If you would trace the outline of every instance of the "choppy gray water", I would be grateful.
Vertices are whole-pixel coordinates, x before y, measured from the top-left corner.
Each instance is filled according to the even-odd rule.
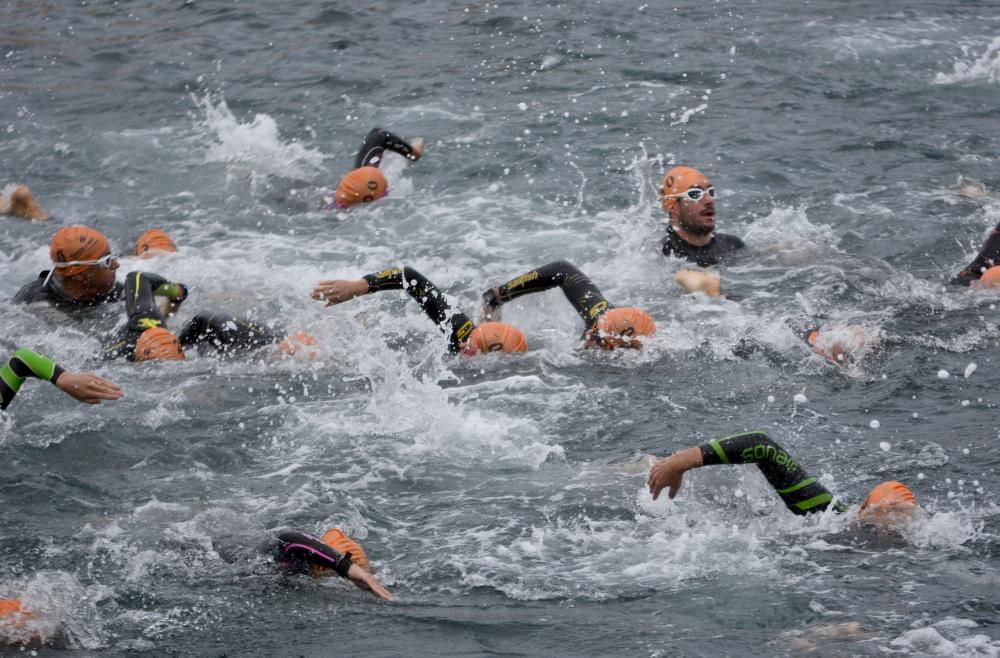
[[[27,182],[57,219],[47,224],[2,219],[0,296],[8,297],[46,266],[48,237],[60,224],[95,224],[125,251],[144,228],[165,227],[182,247],[176,256],[138,264],[194,286],[186,314],[210,306],[306,329],[323,343],[321,360],[221,362],[207,357],[153,366],[93,361],[100,341],[83,327],[53,327],[21,308],[7,308],[3,344],[33,346],[71,367],[95,368],[126,388],[126,399],[96,408],[75,405],[48,386],[28,384],[0,428],[0,596],[20,595],[64,626],[63,637],[38,655],[324,655],[800,655],[1000,655],[1000,541],[996,295],[945,287],[1000,218],[1000,201],[961,198],[951,187],[960,174],[1000,187],[1000,13],[995,2],[825,3],[396,3],[254,2],[174,1],[0,3],[0,181]],[[661,330],[642,353],[580,353],[578,320],[557,292],[529,298],[504,311],[530,338],[528,356],[442,360],[444,340],[404,295],[382,294],[326,310],[307,296],[320,277],[353,278],[398,262],[417,266],[470,313],[482,288],[559,257],[579,264],[614,302],[648,307]],[[876,541],[851,529],[849,517],[796,518],[785,511],[755,469],[714,468],[691,474],[678,500],[651,502],[639,459],[747,428],[765,428],[836,491],[855,503],[880,479],[907,481],[931,514],[901,542]],[[735,302],[681,295],[670,277],[683,265],[658,254],[663,225],[654,185],[674,160],[704,169],[718,186],[720,230],[743,236],[759,257],[722,273]],[[252,547],[280,525],[318,531],[337,524],[359,537],[398,602],[383,605],[348,586],[274,574]],[[425,159],[411,165],[389,157],[390,198],[344,214],[318,212],[318,199],[346,172],[362,135],[375,125],[429,140]],[[860,367],[841,372],[807,350],[782,321],[802,317],[864,324],[882,348]],[[736,359],[730,348],[751,330],[783,356],[780,360]],[[846,638],[830,625],[859,624]]]

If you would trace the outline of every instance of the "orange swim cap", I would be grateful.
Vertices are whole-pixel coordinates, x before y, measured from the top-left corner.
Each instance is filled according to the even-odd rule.
[[[627,308],[615,308],[606,312],[599,317],[595,327],[600,345],[606,349],[617,347],[641,348],[641,342],[632,338],[636,336],[649,336],[654,334],[656,330],[656,324],[646,312],[637,308],[629,307]]]
[[[462,353],[470,356],[480,352],[526,352],[528,348],[526,340],[522,331],[510,324],[499,322],[484,322],[476,327],[470,334]]]
[[[984,272],[978,281],[984,285],[993,286],[1000,285],[1000,265],[991,267]]]
[[[99,259],[110,251],[108,240],[100,231],[83,225],[72,225],[58,230],[53,236],[50,245],[50,258],[53,263],[63,263],[75,261],[85,261]],[[75,265],[57,269],[64,276],[71,276],[80,274],[85,271],[88,266],[84,265]]]
[[[911,517],[917,506],[916,498],[911,490],[903,484],[897,481],[888,481],[880,484],[871,491],[861,506],[858,516],[859,520],[870,523],[889,524],[907,520]]]
[[[21,612],[21,601],[18,599],[0,599],[0,618],[14,615]]]
[[[176,252],[177,248],[167,233],[160,229],[151,229],[144,232],[137,240],[134,252],[135,256],[142,257],[148,254],[152,255],[159,252]]]
[[[321,537],[321,541],[336,550],[342,554],[351,553],[351,558],[354,563],[366,570],[369,570],[369,562],[367,554],[359,544],[340,530],[335,527],[326,531]]]
[[[313,336],[304,331],[297,331],[285,337],[282,341],[278,343],[277,348],[280,352],[289,356],[294,356],[300,353],[310,359],[316,359],[319,355],[319,351],[315,349],[316,341]]]
[[[704,174],[694,168],[683,166],[678,166],[669,170],[664,177],[661,186],[661,197],[663,209],[669,212],[677,203],[678,199],[669,195],[681,194],[694,186],[710,186],[711,182]]]
[[[177,337],[168,330],[162,327],[154,327],[143,331],[135,345],[135,361],[159,360],[185,360],[184,352]]]
[[[350,172],[341,180],[336,189],[335,198],[335,205],[345,207],[359,203],[372,202],[384,196],[387,192],[388,184],[383,174],[378,168],[371,166],[364,166]]]

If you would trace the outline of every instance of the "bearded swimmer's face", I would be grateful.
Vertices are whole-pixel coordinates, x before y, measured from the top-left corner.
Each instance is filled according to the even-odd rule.
[[[695,169],[687,167],[675,167],[668,172],[664,178],[661,191],[663,206],[670,216],[672,224],[681,229],[695,235],[709,235],[715,230],[715,213],[714,196],[707,191],[712,187],[711,181],[703,174]],[[702,190],[699,199],[695,200],[688,197],[688,190],[693,189]]]

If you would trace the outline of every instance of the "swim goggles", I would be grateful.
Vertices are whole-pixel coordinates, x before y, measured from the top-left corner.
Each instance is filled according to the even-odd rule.
[[[678,194],[664,195],[664,198],[685,198],[692,201],[700,201],[705,194],[714,199],[716,196],[716,192],[714,186],[711,186],[706,189],[695,187],[690,188],[684,192]]]
[[[46,286],[57,268],[64,268],[74,266],[98,266],[106,269],[110,268],[115,256],[109,252],[103,256],[97,259],[76,261],[60,262],[53,262],[52,267],[49,271],[43,283],[44,288]]]

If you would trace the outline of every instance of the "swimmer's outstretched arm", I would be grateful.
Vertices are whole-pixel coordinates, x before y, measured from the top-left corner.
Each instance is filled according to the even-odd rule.
[[[423,148],[422,140],[416,140],[411,144],[390,132],[379,128],[374,128],[367,134],[361,147],[356,156],[354,164],[355,169],[365,166],[373,166],[378,167],[381,163],[383,152],[388,149],[412,161],[419,160],[422,154]]]
[[[376,597],[383,600],[392,600],[393,596],[374,575],[352,561],[350,553],[343,554],[312,535],[296,531],[286,531],[277,536],[279,554],[285,559],[303,563],[315,569],[314,575],[322,575],[334,572],[340,576],[350,580],[360,589],[368,590]]]
[[[492,313],[503,304],[524,295],[560,287],[569,301],[589,328],[602,313],[612,308],[592,281],[576,267],[567,261],[562,260],[553,262],[518,276],[504,284],[483,293],[483,306],[486,319],[492,319]]]
[[[127,274],[125,284],[125,294],[127,322],[114,336],[102,352],[102,358],[109,359],[128,356],[133,353],[136,342],[141,334],[148,329],[163,326],[163,317],[155,299],[156,295],[166,297],[175,308],[188,297],[188,288],[182,284],[169,282],[163,277],[155,273],[134,271]]]
[[[326,280],[319,283],[312,292],[312,299],[325,301],[328,306],[345,302],[355,297],[382,291],[404,289],[421,307],[429,318],[445,333],[449,335],[449,345],[452,352],[460,352],[460,347],[475,327],[474,323],[462,312],[453,312],[445,297],[436,286],[414,268],[404,266],[400,268],[389,268],[376,273],[366,275],[361,279],[355,281],[347,280]]]
[[[968,286],[980,279],[983,273],[991,267],[1000,263],[1000,224],[998,224],[989,235],[981,250],[973,261],[950,281],[950,284]]]
[[[4,366],[0,367],[0,409],[5,409],[10,405],[26,378],[32,377],[49,381],[61,390],[79,401],[90,404],[97,404],[104,400],[114,400],[122,397],[122,390],[111,381],[91,373],[78,373],[65,370],[46,357],[30,350],[17,349]]]
[[[672,500],[682,485],[683,473],[706,465],[755,463],[789,509],[795,514],[804,515],[825,510],[833,500],[833,495],[814,478],[809,477],[803,468],[778,444],[762,432],[754,431],[710,441],[704,445],[688,448],[658,461],[651,469],[647,483],[654,500],[658,498],[663,489],[668,488],[668,495]],[[833,509],[839,512],[846,511],[846,506],[838,502]]]

